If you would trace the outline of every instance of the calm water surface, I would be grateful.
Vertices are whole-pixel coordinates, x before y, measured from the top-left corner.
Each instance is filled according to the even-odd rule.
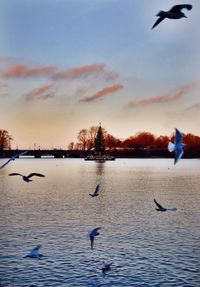
[[[172,159],[118,159],[113,162],[100,163],[85,161],[81,159],[18,159],[0,171],[0,269],[0,286],[35,286],[39,287],[48,286],[150,286],[200,286],[200,185],[200,160],[182,160],[174,167]],[[33,182],[29,183],[22,181],[20,177],[7,177],[10,172],[18,172],[26,174],[33,172],[45,173],[46,177],[42,178],[35,177]],[[41,259],[23,259],[23,256],[38,244],[43,244],[42,252],[45,256]],[[98,226],[102,227],[101,234],[95,239],[94,250],[90,250],[90,242],[87,235],[90,230]],[[159,212],[155,210],[154,198],[166,207],[176,207],[178,211]],[[113,262],[112,270],[104,276],[101,271],[102,261]],[[99,197],[91,198],[88,194],[93,192],[99,182],[102,192]],[[0,164],[5,161],[0,159]]]

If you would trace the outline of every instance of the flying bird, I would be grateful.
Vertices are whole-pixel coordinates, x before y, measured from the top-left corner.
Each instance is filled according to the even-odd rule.
[[[4,168],[10,161],[13,161],[20,156],[24,155],[29,151],[25,151],[21,153],[12,157],[0,167],[0,169]]]
[[[9,176],[17,176],[17,175],[21,176],[24,181],[28,183],[33,180],[29,179],[34,176],[43,177],[45,177],[45,175],[38,173],[31,173],[27,176],[23,175],[19,173],[10,173]]]
[[[178,209],[174,208],[166,208],[162,207],[154,198],[154,201],[158,208],[155,209],[158,211],[162,211],[160,212],[169,211],[175,211]]]
[[[102,228],[100,227],[98,227],[94,229],[89,233],[89,237],[91,242],[91,249],[93,249],[93,245],[95,236],[97,236],[101,233],[97,232]]]
[[[40,245],[38,245],[30,251],[24,258],[38,258],[38,259],[44,256],[44,255],[40,253],[40,250],[42,246]]]
[[[96,187],[96,188],[93,194],[88,194],[92,197],[94,197],[99,195],[100,187],[99,183]]]
[[[175,133],[176,131],[175,138],[175,142],[173,143],[169,142],[168,147],[169,152],[171,152],[175,151],[175,155],[174,164],[176,164],[181,158],[184,152],[183,149],[183,147],[187,145],[182,142],[183,140],[183,136],[181,132],[177,129],[175,127]]]
[[[166,18],[171,19],[179,19],[184,17],[187,18],[187,16],[180,10],[185,9],[190,10],[192,9],[192,5],[188,4],[179,4],[181,5],[176,5],[172,7],[169,11],[161,11],[155,16],[158,16],[159,17],[155,23],[152,27],[152,29],[154,28],[161,22]]]
[[[102,273],[106,273],[106,272],[111,270],[111,267],[112,263],[107,263],[103,262]]]
[[[166,211],[167,209],[162,207],[154,198],[154,201],[158,208],[155,209],[158,211]]]

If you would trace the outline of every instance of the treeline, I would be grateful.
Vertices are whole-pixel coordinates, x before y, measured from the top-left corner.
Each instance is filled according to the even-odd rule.
[[[168,144],[170,141],[174,142],[174,134],[170,135],[171,136],[163,135],[157,136],[149,132],[139,132],[134,135],[122,140],[122,139],[117,138],[110,134],[103,128],[102,129],[103,133],[106,147],[106,151],[110,154],[116,155],[128,155],[126,156],[137,154],[142,156],[142,154],[146,155],[149,153],[156,156],[169,156],[169,153],[167,149]],[[68,150],[77,150],[82,151],[87,153],[91,153],[94,149],[95,139],[97,132],[99,126],[93,126],[86,129],[80,130],[78,134],[76,143],[72,142],[68,145]],[[189,133],[190,134],[183,134],[183,142],[187,145],[183,150],[191,156],[200,157],[200,137]]]

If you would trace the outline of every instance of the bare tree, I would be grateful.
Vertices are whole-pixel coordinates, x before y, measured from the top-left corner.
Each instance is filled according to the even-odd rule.
[[[81,149],[85,151],[87,146],[88,134],[88,133],[87,129],[84,129],[80,130],[78,135],[77,137],[79,142],[77,143],[80,144],[81,148]]]
[[[73,150],[74,148],[74,142],[70,142],[68,146],[68,150]]]
[[[11,135],[7,132],[9,131],[4,130],[0,130],[0,150],[7,149],[11,149],[11,141],[13,140]]]

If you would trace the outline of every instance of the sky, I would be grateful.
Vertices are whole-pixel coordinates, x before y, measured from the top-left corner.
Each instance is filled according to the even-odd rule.
[[[109,133],[118,138],[124,139],[141,131],[147,131],[159,135],[171,135],[176,127],[184,133],[192,133],[200,136],[200,36],[199,28],[200,24],[200,0],[181,1],[181,4],[193,4],[192,10],[182,10],[188,17],[177,20],[166,19],[152,30],[151,28],[157,19],[156,14],[161,10],[166,11],[180,2],[173,0],[162,1],[158,0],[31,0],[0,0],[0,129],[6,129],[13,137],[12,147],[24,149],[36,147],[45,148],[66,148],[71,141],[77,141],[77,135],[80,129],[101,124]]]

